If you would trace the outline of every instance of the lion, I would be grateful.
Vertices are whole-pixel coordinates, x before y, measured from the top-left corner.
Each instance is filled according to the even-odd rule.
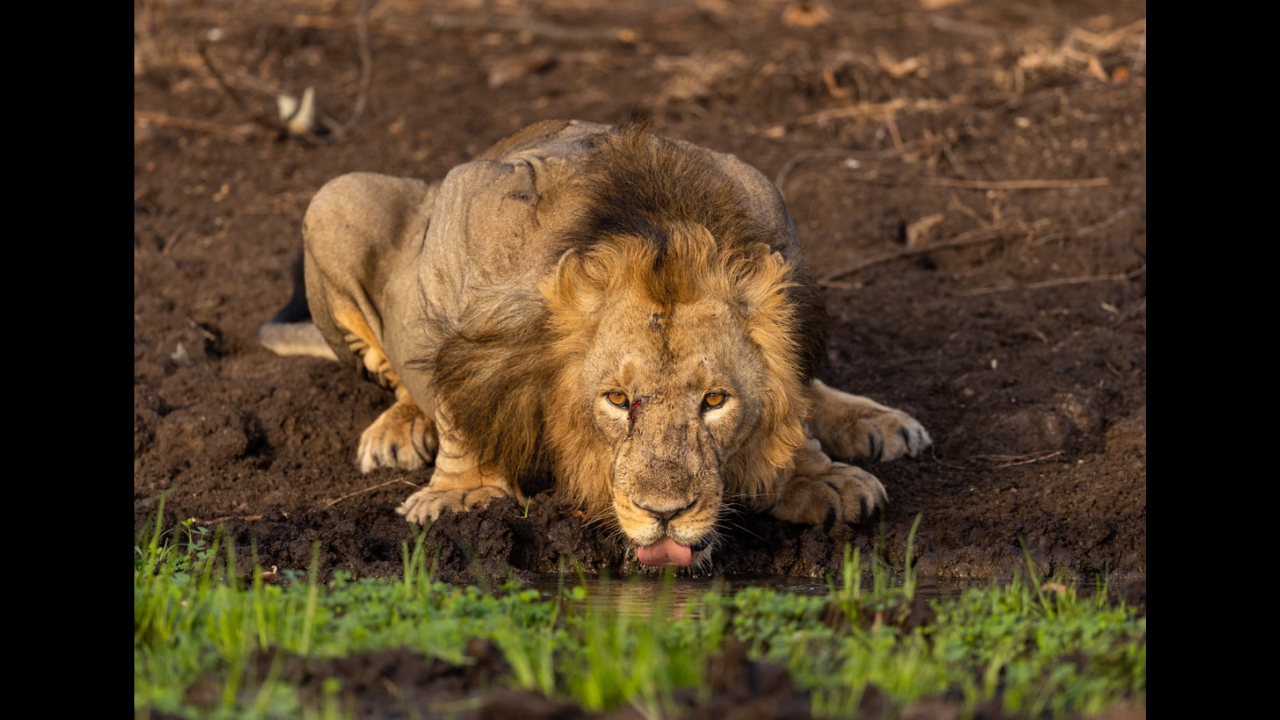
[[[524,503],[520,482],[539,475],[553,477],[557,493],[588,516],[616,522],[643,565],[702,565],[719,544],[721,522],[732,508],[743,507],[796,523],[864,522],[889,501],[883,483],[851,461],[881,461],[917,455],[932,442],[920,422],[903,412],[834,388],[814,377],[827,340],[823,298],[800,252],[796,231],[777,189],[760,173],[735,157],[656,135],[642,121],[613,126],[575,121],[545,121],[520,130],[433,183],[359,172],[325,183],[310,203],[303,221],[304,252],[294,271],[294,297],[260,332],[261,343],[278,354],[334,358],[395,393],[394,403],[359,437],[359,469],[435,467],[428,484],[410,495],[396,511],[414,523],[429,523],[446,511],[465,512],[509,495]]]

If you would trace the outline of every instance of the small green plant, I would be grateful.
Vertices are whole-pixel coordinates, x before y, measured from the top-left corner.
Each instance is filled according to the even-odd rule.
[[[903,596],[909,601],[914,599],[916,587],[916,575],[912,567],[913,562],[914,542],[922,517],[922,513],[917,513],[908,535],[905,554],[902,587]]]
[[[264,582],[253,547],[254,570],[245,581],[235,577],[235,548],[223,534],[186,521],[167,531],[154,519],[135,538],[134,710],[140,715],[171,714],[192,717],[353,717],[353,708],[337,683],[304,697],[285,671],[281,653],[329,659],[389,648],[406,648],[456,664],[467,663],[467,641],[477,638],[494,642],[512,669],[503,682],[601,712],[631,704],[647,717],[676,715],[673,692],[694,687],[703,702],[709,701],[708,661],[731,635],[747,643],[752,657],[785,665],[797,686],[811,694],[815,716],[853,717],[867,686],[874,685],[896,706],[956,692],[971,715],[982,702],[995,701],[1008,712],[1029,716],[1098,715],[1122,701],[1145,705],[1146,620],[1124,606],[1107,603],[1104,577],[1090,598],[1059,578],[1043,583],[1029,561],[1028,572],[1007,582],[929,601],[937,617],[907,631],[898,611],[910,604],[916,590],[910,537],[901,577],[885,562],[880,547],[865,560],[857,548],[845,547],[841,582],[830,582],[827,596],[798,595],[754,586],[729,594],[713,589],[678,607],[671,602],[672,574],[627,580],[629,596],[653,595],[642,613],[600,603],[583,568],[561,566],[561,576],[579,579],[551,596],[510,581],[489,592],[473,586],[452,587],[436,581],[424,531],[403,544],[404,577],[387,580],[356,578],[339,571],[322,583],[315,546],[307,573],[281,569],[282,584]],[[254,662],[265,652],[274,652],[272,663]],[[848,621],[832,623],[833,608]]]

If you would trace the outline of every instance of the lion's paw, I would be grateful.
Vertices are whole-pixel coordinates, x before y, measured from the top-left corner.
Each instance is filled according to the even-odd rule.
[[[487,506],[493,500],[506,496],[510,493],[497,486],[486,485],[471,489],[452,489],[438,490],[428,487],[417,491],[408,498],[395,511],[413,523],[423,524],[435,520],[446,510],[461,512]]]
[[[771,511],[774,516],[791,522],[816,525],[838,521],[842,522],[859,523],[871,517],[888,503],[887,492],[879,480],[862,469],[841,463],[832,463],[826,470],[811,477],[795,476],[788,481],[780,498]]]
[[[850,418],[835,428],[825,439],[828,451],[832,456],[850,459],[868,459],[874,461],[891,461],[906,455],[916,457],[933,442],[922,424],[911,416],[898,410],[886,409],[882,411]]]
[[[434,422],[424,414],[422,410],[412,403],[397,402],[365,430],[361,437],[358,452],[358,462],[362,473],[381,467],[416,470],[432,462],[437,447],[437,437]]]

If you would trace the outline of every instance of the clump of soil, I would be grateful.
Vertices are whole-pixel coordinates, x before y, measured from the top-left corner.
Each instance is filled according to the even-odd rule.
[[[713,572],[821,576],[837,568],[846,543],[902,564],[912,521],[923,515],[913,548],[920,573],[954,578],[992,578],[1025,566],[1023,545],[1041,573],[1141,577],[1146,570],[1145,10],[1141,3],[881,3],[784,14],[790,3],[523,3],[485,3],[380,4],[368,23],[368,54],[362,53],[355,0],[322,3],[142,4],[135,16],[135,529],[165,493],[168,518],[226,525],[247,563],[251,542],[262,564],[305,570],[317,545],[321,569],[377,576],[398,573],[412,531],[393,510],[431,471],[360,474],[353,463],[360,434],[391,401],[391,395],[332,362],[274,356],[257,345],[256,328],[285,303],[305,205],[322,184],[343,172],[366,171],[434,179],[517,128],[553,116],[614,123],[647,112],[656,132],[736,154],[778,181],[824,290],[833,326],[822,379],[909,412],[926,424],[936,444],[924,458],[867,466],[885,483],[892,501],[880,523],[806,528],[746,514],[731,518]],[[589,527],[543,492],[528,510],[508,500],[464,516],[445,516],[428,531],[441,576],[453,581],[557,571],[561,557],[587,571],[634,572],[635,558],[604,528]],[[322,119],[315,132],[294,136],[276,127],[277,95],[299,96],[313,87]]]

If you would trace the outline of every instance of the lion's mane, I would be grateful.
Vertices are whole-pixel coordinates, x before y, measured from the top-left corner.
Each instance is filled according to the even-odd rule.
[[[435,356],[422,361],[434,371],[433,389],[451,410],[451,418],[484,464],[514,480],[551,472],[570,501],[598,513],[609,506],[612,452],[591,424],[589,406],[595,392],[581,387],[580,369],[610,302],[625,295],[645,297],[663,308],[710,295],[736,308],[747,335],[763,356],[768,378],[762,417],[742,450],[723,467],[727,495],[748,499],[767,495],[804,440],[803,423],[810,409],[805,388],[824,352],[826,318],[821,297],[791,238],[755,218],[747,204],[747,194],[707,151],[650,134],[643,123],[632,123],[603,136],[567,196],[580,203],[576,219],[554,248],[559,260],[535,289],[492,288],[493,297],[475,299],[468,315],[435,330],[444,340]]]

